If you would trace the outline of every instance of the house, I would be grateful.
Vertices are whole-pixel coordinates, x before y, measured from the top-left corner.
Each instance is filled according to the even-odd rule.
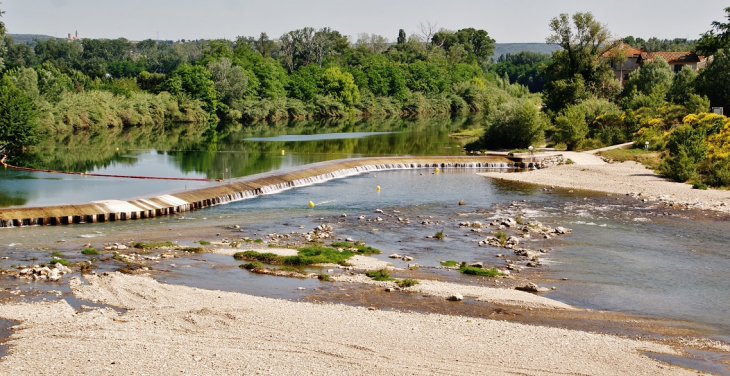
[[[612,55],[613,51],[622,51],[626,59],[623,63],[610,62],[614,72],[614,77],[623,85],[628,79],[629,74],[640,67],[645,63],[661,58],[667,61],[673,71],[677,73],[687,65],[696,72],[706,67],[708,63],[712,61],[711,57],[700,56],[692,52],[687,51],[679,52],[647,52],[642,48],[641,50],[620,42],[616,49],[606,52],[603,56],[610,59]]]

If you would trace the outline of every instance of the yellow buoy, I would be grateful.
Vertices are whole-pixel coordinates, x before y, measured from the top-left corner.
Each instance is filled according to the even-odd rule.
[[[281,150],[281,154],[282,156],[285,155],[285,150]]]
[[[308,202],[310,203],[308,203],[311,208],[312,208],[316,205],[311,201]]]
[[[379,193],[381,189],[381,188],[378,184],[376,187],[376,189]]]
[[[435,173],[439,173],[440,169],[439,171],[439,168],[436,168],[435,171]]]

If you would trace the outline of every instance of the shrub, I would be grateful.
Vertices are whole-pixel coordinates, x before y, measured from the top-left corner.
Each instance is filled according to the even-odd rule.
[[[477,143],[468,145],[467,148],[472,149],[482,148],[493,149],[516,148],[526,148],[533,144],[541,144],[544,140],[545,121],[543,117],[536,106],[526,100],[514,100],[500,105],[491,113],[487,116],[487,124],[484,134]]]
[[[436,232],[434,236],[435,239],[442,240],[444,239],[444,231],[443,229],[441,230]]]
[[[141,249],[157,248],[166,247],[174,247],[177,245],[176,244],[170,241],[166,241],[162,242],[150,242],[146,243],[142,242],[135,242],[133,245],[134,248]]]
[[[406,278],[398,280],[397,279],[396,283],[399,287],[404,288],[411,287],[416,285],[420,283],[418,280],[410,278]]]
[[[475,267],[468,266],[464,265],[459,270],[460,273],[470,275],[476,275],[480,276],[491,277],[504,276],[505,274],[499,272],[496,268],[486,269]]]
[[[252,270],[263,269],[263,265],[259,262],[257,261],[253,261],[245,264],[243,264],[239,267],[249,270]]]
[[[506,232],[502,231],[496,231],[494,235],[502,245],[506,244],[506,242],[509,237],[509,236]]]
[[[390,272],[386,269],[379,269],[381,270],[371,271],[367,271],[365,274],[372,279],[376,281],[390,281],[394,280],[391,276]]]
[[[60,264],[66,266],[70,266],[71,264],[70,262],[62,258],[54,258],[56,259],[52,259],[50,262],[51,265]]]
[[[81,253],[85,255],[98,255],[102,253],[100,251],[95,249],[96,248],[86,248],[82,250]]]

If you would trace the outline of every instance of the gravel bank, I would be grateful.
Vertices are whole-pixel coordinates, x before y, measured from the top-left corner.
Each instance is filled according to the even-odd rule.
[[[493,374],[545,375],[568,374],[615,375],[693,375],[697,373],[659,363],[643,355],[643,351],[674,353],[670,347],[649,342],[569,330],[463,317],[373,310],[358,307],[291,302],[232,293],[161,284],[148,277],[113,274],[87,277],[88,284],[73,278],[71,287],[79,298],[111,304],[129,309],[125,314],[109,309],[94,309],[74,314],[65,302],[0,306],[0,316],[22,321],[12,336],[10,353],[0,364],[0,374],[34,373],[67,375],[76,374],[112,374],[116,375],[185,374],[197,375],[226,374]]]
[[[496,179],[575,189],[590,190],[622,195],[631,194],[640,198],[655,201],[662,201],[671,205],[703,210],[712,210],[730,213],[730,191],[720,190],[703,190],[693,189],[691,185],[668,181],[642,165],[634,162],[628,162],[607,164],[593,163],[589,158],[579,159],[586,162],[569,165],[561,165],[539,170],[517,173],[489,172],[480,175]],[[579,157],[584,157],[583,153],[574,153]],[[577,158],[574,156],[566,156],[566,158]]]

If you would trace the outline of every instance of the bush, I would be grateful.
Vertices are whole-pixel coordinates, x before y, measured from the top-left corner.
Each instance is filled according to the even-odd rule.
[[[85,255],[98,255],[102,253],[98,250],[94,248],[86,248],[82,250],[81,253]]]
[[[499,272],[496,268],[486,269],[475,267],[468,266],[464,265],[459,270],[460,273],[470,275],[475,275],[489,277],[505,276],[505,274]]]
[[[416,285],[420,283],[418,280],[410,278],[406,278],[398,280],[397,279],[396,283],[399,287],[404,288],[411,287]]]
[[[393,279],[391,276],[390,272],[386,269],[379,269],[381,270],[371,271],[367,271],[365,274],[372,279],[376,281],[392,281]]]
[[[515,100],[499,105],[487,118],[487,123],[484,134],[476,144],[466,146],[469,150],[478,148],[497,149],[526,148],[534,144],[542,144],[544,140],[545,121],[538,108],[526,100]]]
[[[247,263],[240,266],[241,267],[248,270],[254,270],[263,269],[263,265],[259,262],[257,261],[254,261]]]

